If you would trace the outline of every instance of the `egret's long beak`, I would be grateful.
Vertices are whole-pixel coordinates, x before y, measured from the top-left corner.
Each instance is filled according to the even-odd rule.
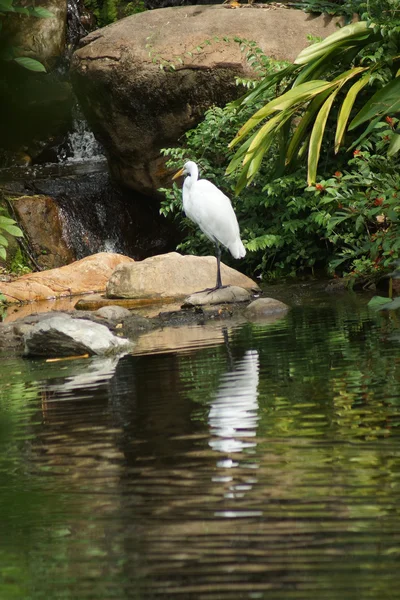
[[[184,175],[184,168],[181,168],[172,178],[172,180],[174,180]]]

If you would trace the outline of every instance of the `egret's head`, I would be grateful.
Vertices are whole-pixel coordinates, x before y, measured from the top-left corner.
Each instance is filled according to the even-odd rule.
[[[172,178],[174,180],[182,176],[186,176],[186,175],[190,176],[196,172],[197,174],[197,164],[192,161],[187,161],[184,165]]]

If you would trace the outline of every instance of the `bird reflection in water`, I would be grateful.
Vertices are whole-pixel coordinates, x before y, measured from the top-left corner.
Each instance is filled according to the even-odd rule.
[[[212,433],[214,437],[210,440],[210,446],[214,449],[225,453],[240,452],[245,448],[254,447],[256,442],[248,438],[255,438],[258,419],[258,394],[257,390],[259,379],[259,358],[257,350],[247,350],[242,359],[234,364],[233,369],[223,375],[216,397],[212,403],[208,418]]]
[[[225,455],[216,462],[220,470],[211,480],[224,486],[224,497],[234,499],[241,498],[252,489],[255,482],[254,471],[258,467],[258,463],[246,456],[245,464],[239,461],[238,453],[245,451],[247,455],[252,453],[256,446],[257,423],[259,418],[258,411],[259,356],[257,350],[247,350],[241,360],[233,361],[230,351],[228,338],[226,330],[224,334],[231,368],[222,377],[215,398],[212,402],[208,417],[211,436],[209,443],[210,447]],[[259,516],[259,512],[242,508],[238,510],[233,507],[218,512],[219,516],[230,518],[249,516]]]

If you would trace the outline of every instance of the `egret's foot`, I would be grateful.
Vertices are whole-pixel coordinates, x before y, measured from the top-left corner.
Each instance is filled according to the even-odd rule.
[[[203,291],[206,292],[209,294],[218,290],[228,288],[226,287],[230,287],[227,285],[218,285],[212,288],[209,288],[205,290]]]
[[[219,286],[216,286],[212,288],[206,288],[202,290],[193,293],[196,294],[201,294],[205,293],[209,294],[219,289],[223,289],[231,286],[228,285],[223,285]]]

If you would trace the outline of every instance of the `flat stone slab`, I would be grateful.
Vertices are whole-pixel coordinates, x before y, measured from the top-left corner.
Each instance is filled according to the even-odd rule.
[[[160,298],[156,297],[146,298],[134,298],[130,299],[124,298],[118,298],[114,299],[97,296],[91,298],[86,297],[86,298],[78,300],[74,307],[77,310],[83,310],[96,311],[101,308],[114,306],[122,307],[128,310],[131,309],[138,309],[150,306],[151,307],[161,305],[168,305],[176,302],[176,297],[166,297]]]
[[[195,293],[186,298],[183,304],[183,308],[188,307],[221,304],[246,302],[251,300],[252,296],[250,292],[243,288],[235,286],[229,286],[212,291],[203,291]]]
[[[133,259],[120,254],[101,252],[59,268],[24,275],[9,283],[0,281],[0,291],[9,303],[38,301],[51,298],[58,298],[64,296],[80,295],[85,293],[104,291],[108,280],[117,266],[124,263],[134,263]]]

